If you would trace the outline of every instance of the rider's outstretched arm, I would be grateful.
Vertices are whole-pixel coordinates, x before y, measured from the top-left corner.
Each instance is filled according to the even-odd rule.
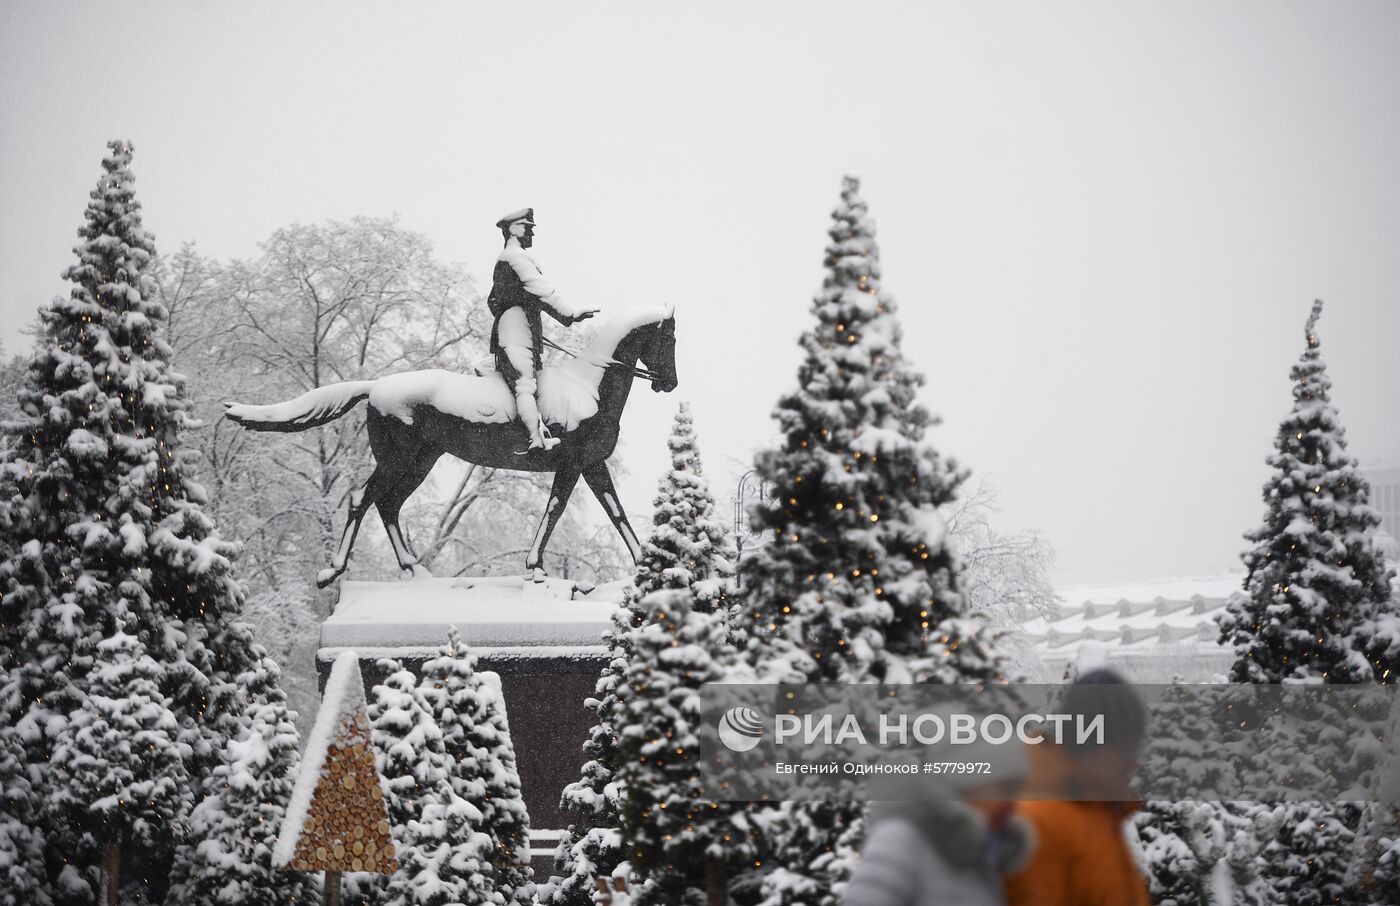
[[[562,300],[557,291],[545,280],[537,267],[527,254],[521,253],[505,256],[527,292],[539,299],[542,309],[563,324],[568,325],[578,318],[579,312]]]

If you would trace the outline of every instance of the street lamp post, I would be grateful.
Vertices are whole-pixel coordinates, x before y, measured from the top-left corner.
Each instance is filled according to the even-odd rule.
[[[755,469],[750,468],[741,475],[735,489],[733,503],[733,529],[736,551],[736,564],[741,561],[746,551],[761,547],[770,540],[766,533],[757,533],[751,530],[748,518],[748,510],[751,503],[767,500],[767,484]]]

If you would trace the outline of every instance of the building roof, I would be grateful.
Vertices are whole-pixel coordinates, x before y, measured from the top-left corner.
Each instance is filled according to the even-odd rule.
[[[1230,595],[1242,586],[1243,574],[1218,576],[1164,579],[1118,584],[1082,585],[1057,589],[1062,602],[1055,614],[1027,621],[1015,632],[1042,660],[1066,660],[1074,658],[1085,641],[1125,656],[1171,656],[1228,653],[1218,642],[1218,620]]]

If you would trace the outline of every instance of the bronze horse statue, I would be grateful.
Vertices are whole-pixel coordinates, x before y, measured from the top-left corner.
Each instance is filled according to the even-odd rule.
[[[493,372],[466,375],[440,370],[405,372],[374,380],[343,382],[315,388],[294,399],[270,405],[225,404],[226,417],[253,431],[299,432],[335,421],[368,399],[367,429],[376,467],[364,485],[352,494],[348,520],[331,566],[317,574],[317,585],[324,588],[345,571],[359,527],[371,506],[377,507],[400,568],[416,576],[427,575],[403,538],[398,522],[402,505],[423,482],[443,453],[492,468],[555,473],[549,500],[527,558],[526,569],[535,580],[543,577],[543,555],[550,536],[580,477],[589,485],[636,562],[641,547],[620,503],[606,462],[618,442],[621,416],[635,377],[650,379],[654,392],[669,392],[676,387],[674,310],[646,305],[631,309],[606,323],[578,355],[541,370],[538,394],[542,416],[562,442],[549,450],[533,449],[520,454],[529,437],[515,415],[514,400],[502,377]]]

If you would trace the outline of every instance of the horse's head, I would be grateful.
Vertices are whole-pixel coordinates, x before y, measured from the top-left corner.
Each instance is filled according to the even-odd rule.
[[[651,374],[652,388],[654,392],[671,392],[678,386],[675,357],[675,322],[674,309],[668,307],[664,320],[656,322],[649,341],[643,344],[639,354],[639,358],[643,367]]]
[[[649,378],[656,392],[671,392],[677,385],[675,354],[675,320],[673,307],[637,306],[604,323],[588,346],[580,355],[580,359],[606,369],[621,365],[627,371],[634,371],[636,376]],[[633,369],[639,361],[641,368]]]

